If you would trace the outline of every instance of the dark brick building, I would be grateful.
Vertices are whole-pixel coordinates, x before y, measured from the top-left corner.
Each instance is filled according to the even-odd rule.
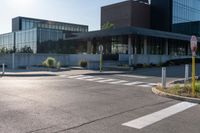
[[[102,7],[101,10],[101,25],[102,25],[107,22],[113,23],[116,28],[118,27],[133,26],[137,27],[150,28],[151,9],[149,4],[144,1],[136,1],[130,0],[128,1],[127,1],[119,3],[106,6]]]

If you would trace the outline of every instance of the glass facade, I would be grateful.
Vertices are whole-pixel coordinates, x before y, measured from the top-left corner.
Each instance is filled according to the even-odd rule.
[[[147,38],[147,45],[148,43],[147,48],[147,54],[157,55],[161,55],[165,54],[165,42],[166,40],[165,39],[150,37],[152,38],[148,37],[150,38]]]
[[[144,37],[142,36],[134,36],[132,40],[133,46],[133,53],[136,54],[144,54]]]
[[[168,52],[169,50],[169,55],[178,56],[182,56],[191,55],[191,51],[190,48],[189,44],[190,46],[189,42],[177,40],[169,40],[168,43],[169,41]]]
[[[189,22],[194,21],[200,21],[200,0],[173,0],[173,24]]]
[[[37,53],[37,30],[36,28],[34,29],[22,31],[19,31],[14,34],[16,34],[15,37],[16,35],[15,41],[16,39],[15,48],[16,52],[26,53],[27,52],[33,53]]]
[[[21,21],[21,30],[28,30],[34,28],[44,28],[48,29],[61,30],[75,32],[88,32],[88,27],[86,26],[78,25],[74,24],[62,23],[50,21],[42,20],[32,19],[26,18],[22,18]]]
[[[13,32],[8,34],[0,35],[0,48],[1,48],[5,51],[6,51],[10,52],[11,50],[16,52],[23,53],[55,53],[64,54],[75,53],[79,53],[87,51],[87,45],[83,45],[82,41],[81,43],[74,41],[73,43],[69,41],[65,41],[66,38],[74,36],[73,35],[73,33],[88,32],[88,26],[84,25],[73,24],[67,23],[58,22],[45,20],[28,18],[22,17],[18,17],[13,19],[12,20],[12,28]]]
[[[0,35],[0,49],[1,53],[9,53],[14,51],[14,33],[7,33],[9,34],[4,34]]]
[[[172,21],[172,30],[173,32],[185,34],[192,35],[200,36],[200,0],[172,0],[173,2]]]
[[[59,30],[37,28],[32,29],[20,31],[6,34],[0,35],[0,53],[10,53],[16,51],[14,52],[21,53],[45,53],[64,54],[75,54],[79,53],[79,54],[88,52],[87,51],[87,42],[85,41],[67,41],[65,40],[66,36],[72,35],[71,34],[71,32],[70,32]]]
[[[63,44],[65,35],[62,30],[58,30],[46,29],[40,29],[42,28],[38,29],[37,33],[38,41],[37,39],[38,43],[37,48],[38,51],[36,52],[41,53],[64,53],[64,49],[59,45]]]
[[[111,53],[114,54],[127,54],[128,52],[128,43],[127,39],[129,38],[125,37],[114,37],[112,38]]]

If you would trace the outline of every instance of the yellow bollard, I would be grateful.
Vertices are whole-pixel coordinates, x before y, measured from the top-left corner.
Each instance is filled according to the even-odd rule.
[[[194,97],[196,95],[195,88],[196,90],[195,79],[196,81],[195,76],[196,76],[195,71],[195,56],[192,56],[192,96]]]

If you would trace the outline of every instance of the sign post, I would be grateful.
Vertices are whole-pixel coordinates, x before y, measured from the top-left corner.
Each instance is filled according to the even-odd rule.
[[[195,96],[195,87],[196,89],[195,81],[196,79],[195,78],[196,74],[195,69],[195,59],[197,47],[197,37],[196,36],[192,36],[191,38],[190,45],[191,43],[192,57],[192,95]]]
[[[104,50],[103,45],[101,45],[99,46],[100,58],[100,64],[99,69],[100,67],[100,72],[104,71],[103,70],[103,48]]]

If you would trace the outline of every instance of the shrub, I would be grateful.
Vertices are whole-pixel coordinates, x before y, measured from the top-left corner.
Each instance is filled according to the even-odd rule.
[[[174,86],[168,91],[171,93],[177,95],[181,94],[180,93],[181,88],[179,84],[178,84]]]
[[[85,68],[86,66],[87,68],[87,61],[81,61],[80,64],[80,66]]]
[[[145,64],[143,64],[144,69],[145,68],[147,68],[151,65]]]
[[[56,66],[56,59],[51,57],[49,57],[41,64],[44,66],[50,68],[55,68]]]
[[[143,64],[137,64],[136,67],[138,68],[142,68],[143,66]]]
[[[199,93],[200,93],[200,82],[199,82],[195,84],[197,85],[196,86],[195,91]]]

